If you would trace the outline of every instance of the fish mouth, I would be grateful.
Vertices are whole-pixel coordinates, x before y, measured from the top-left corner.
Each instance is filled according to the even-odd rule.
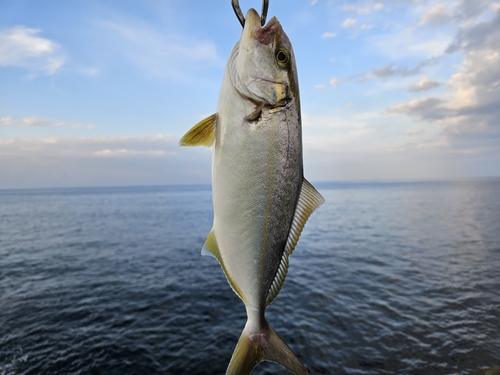
[[[292,98],[289,96],[285,96],[279,101],[278,101],[274,107],[276,109],[282,109],[287,108],[292,101]]]
[[[272,17],[264,27],[261,27],[261,20],[259,15],[255,9],[252,8],[248,10],[245,20],[244,30],[247,30],[250,36],[254,37],[259,42],[266,45],[270,44],[274,41],[276,33],[281,29],[281,25],[276,17]]]
[[[281,25],[277,18],[273,17],[263,28],[259,28],[255,33],[256,39],[261,43],[266,45],[270,44],[274,41],[276,33],[281,29]]]

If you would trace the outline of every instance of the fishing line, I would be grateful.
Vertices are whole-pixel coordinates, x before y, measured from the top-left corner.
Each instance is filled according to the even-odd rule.
[[[245,18],[239,5],[239,0],[232,0],[232,6],[235,13],[238,19],[242,26],[243,28],[245,24]],[[266,20],[269,4],[269,0],[263,0],[262,6],[262,10],[260,18],[261,20],[261,26],[265,26]]]

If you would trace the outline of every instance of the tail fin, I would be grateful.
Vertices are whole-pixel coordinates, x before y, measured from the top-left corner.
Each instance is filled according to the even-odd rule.
[[[245,328],[242,333],[237,344],[226,372],[226,375],[248,375],[258,363],[265,360],[274,362],[280,364],[289,371],[297,375],[308,375],[307,371],[300,361],[282,339],[266,321],[264,326],[259,333],[250,332]]]

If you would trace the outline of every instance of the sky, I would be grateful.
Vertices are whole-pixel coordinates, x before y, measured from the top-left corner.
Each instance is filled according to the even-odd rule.
[[[27,188],[211,183],[211,149],[178,147],[178,139],[197,122],[216,111],[219,91],[227,58],[242,31],[229,0],[98,1],[26,0],[0,0],[0,189]],[[320,0],[270,0],[268,19],[275,14],[292,42],[297,62],[302,108],[305,177],[311,181],[401,180],[446,179],[500,176],[500,1],[482,0],[362,0],[358,1]],[[244,14],[251,6],[260,11],[261,1],[240,0]]]

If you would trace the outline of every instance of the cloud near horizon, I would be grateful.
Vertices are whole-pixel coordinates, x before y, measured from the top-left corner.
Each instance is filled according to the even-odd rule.
[[[93,137],[4,138],[0,138],[0,157],[2,161],[0,168],[0,189],[31,187],[35,185],[41,187],[68,186],[138,185],[178,184],[195,183],[201,181],[210,182],[210,151],[205,148],[182,148],[178,146],[178,139],[167,133],[154,136]]]
[[[5,93],[0,103],[0,188],[19,187],[157,184],[210,182],[211,151],[203,148],[178,148],[177,139],[204,115],[214,112],[225,60],[219,54],[229,54],[241,30],[228,7],[201,3],[196,9],[183,3],[136,3],[121,7],[91,1],[79,8],[68,2],[65,22],[59,24],[53,14],[46,13],[34,24],[41,5],[33,6],[29,17],[22,12],[15,21],[20,26],[0,28],[0,58],[0,69],[7,75]],[[293,44],[299,66],[306,173],[310,180],[445,178],[500,175],[500,14],[500,6],[491,0],[444,0],[439,2],[390,0],[383,2],[360,0],[350,4],[314,0],[301,9],[308,15],[299,17],[293,7],[277,7],[276,12]],[[225,10],[236,33],[229,33],[226,22],[210,23],[206,15],[219,15]],[[26,81],[26,70],[38,79]],[[98,133],[106,137],[82,137]]]
[[[54,121],[49,119],[45,119],[39,118],[35,116],[27,117],[20,119],[14,119],[9,116],[0,118],[0,126],[10,126],[33,127],[52,127],[56,128],[67,127],[75,129],[84,128],[90,129],[94,129],[96,125],[92,124],[75,123],[64,121]]]
[[[327,172],[332,178],[357,179],[362,175],[369,179],[402,177],[444,178],[456,175],[497,175],[500,171],[500,47],[500,7],[495,7],[488,1],[473,2],[464,0],[456,4],[444,1],[439,7],[425,3],[404,14],[408,19],[390,23],[386,32],[380,29],[371,36],[353,36],[364,39],[377,48],[379,65],[364,72],[336,78],[332,83],[345,94],[354,89],[367,92],[371,98],[364,111],[349,112],[313,117],[304,115],[305,156],[308,166],[306,170],[319,172],[322,165],[331,165]],[[356,11],[359,17],[340,20],[339,27],[353,26],[358,23],[372,23],[382,14],[369,9],[370,1],[359,1],[356,6],[344,6],[343,11]],[[393,12],[397,3],[386,3],[383,8]],[[371,105],[383,99],[385,106]]]

